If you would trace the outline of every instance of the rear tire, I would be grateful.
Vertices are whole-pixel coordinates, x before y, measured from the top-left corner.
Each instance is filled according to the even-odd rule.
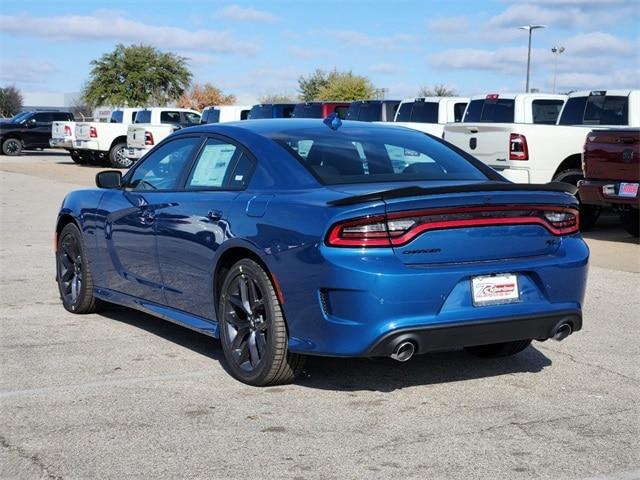
[[[638,209],[631,208],[627,210],[621,210],[619,214],[621,222],[625,230],[631,235],[637,238],[640,236],[640,210]]]
[[[64,308],[73,314],[86,314],[95,312],[98,303],[93,294],[93,285],[92,276],[83,241],[81,232],[75,224],[69,223],[62,230],[58,237],[56,257],[56,277],[60,295]]]
[[[79,152],[74,150],[69,150],[69,154],[74,163],[81,165],[82,165],[86,164],[86,160]]]
[[[601,206],[589,205],[581,203],[580,204],[580,227],[581,231],[586,231],[592,228],[596,224],[601,212]],[[568,169],[560,172],[554,177],[554,181],[562,182],[577,186],[579,180],[584,179],[584,172],[580,169]],[[580,199],[577,193],[576,195],[579,201]]]
[[[133,165],[134,161],[130,159],[126,156],[127,150],[127,143],[118,143],[113,145],[108,155],[110,164],[115,168],[129,168]]]
[[[233,265],[226,275],[221,290],[218,312],[221,343],[227,369],[235,378],[244,383],[255,386],[264,386],[290,383],[302,370],[305,357],[288,351],[288,336],[284,316],[273,285],[268,275],[258,263],[249,259],[243,259]]]
[[[493,344],[476,346],[464,347],[468,352],[476,356],[486,358],[494,358],[510,356],[514,355],[526,349],[530,344],[532,340],[520,340],[517,341]]]
[[[21,140],[14,138],[9,138],[4,141],[2,145],[2,151],[5,155],[12,156],[16,156],[20,155],[23,149],[23,145]]]

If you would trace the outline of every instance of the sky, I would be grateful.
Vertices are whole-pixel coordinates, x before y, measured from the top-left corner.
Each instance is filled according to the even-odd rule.
[[[116,44],[146,44],[187,57],[196,82],[209,82],[237,96],[239,103],[253,103],[261,96],[271,94],[297,94],[297,79],[317,68],[347,70],[369,77],[376,87],[388,89],[387,98],[415,97],[420,87],[443,83],[462,95],[524,90],[526,73],[527,33],[517,27],[532,23],[548,26],[533,33],[531,87],[548,92],[553,89],[554,63],[553,46],[565,46],[565,52],[557,58],[557,91],[640,87],[640,0],[581,0],[415,1],[307,0],[237,1],[155,0],[128,1],[22,0],[18,2],[0,1],[0,86],[15,85],[24,92],[78,92],[89,77],[90,61],[113,49]]]

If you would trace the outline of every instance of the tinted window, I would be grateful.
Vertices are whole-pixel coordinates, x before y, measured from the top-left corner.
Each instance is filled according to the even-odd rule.
[[[72,115],[70,113],[64,112],[54,112],[52,115],[53,121],[72,121],[73,119]]]
[[[397,122],[409,122],[411,118],[411,113],[413,105],[413,102],[407,102],[401,104],[396,115],[395,120]]]
[[[430,123],[438,123],[438,103],[430,102],[417,102],[413,104],[413,108],[411,114],[411,122]]]
[[[509,123],[514,122],[514,109],[515,101],[512,99],[503,99],[499,98],[497,99],[488,99],[484,101],[480,122],[495,123]]]
[[[349,107],[345,106],[338,106],[336,107],[335,107],[334,111],[338,117],[342,119],[346,119],[348,110]]]
[[[162,111],[160,114],[160,122],[163,124],[180,124],[181,122],[180,112],[176,111]]]
[[[183,112],[184,119],[184,123],[189,126],[194,125],[196,125],[200,123],[201,117],[199,114],[191,112]]]
[[[454,106],[454,122],[461,122],[467,105],[467,103],[456,103]]]
[[[353,117],[349,117],[350,120],[354,120],[370,122],[382,120],[382,103],[361,103],[359,107],[356,118]]]
[[[256,119],[273,118],[273,107],[270,105],[256,105],[251,108],[249,115],[249,119]]]
[[[299,104],[294,107],[293,116],[297,118],[323,118],[322,111],[322,104]]]
[[[383,132],[379,129],[336,133],[327,129],[299,129],[301,130],[270,134],[271,138],[280,144],[326,184],[387,182],[395,181],[448,180],[463,180],[486,179],[485,175],[472,165],[462,156],[440,142],[418,132],[400,130]]]
[[[33,118],[35,119],[36,123],[50,123],[51,121],[51,113],[47,112],[39,112],[34,114]]]
[[[579,125],[583,123],[583,120],[587,97],[572,97],[567,100],[558,123],[561,125]]]
[[[534,100],[532,103],[532,108],[533,124],[555,124],[564,103],[562,100]]]
[[[242,110],[240,116],[240,120],[247,120],[249,117],[250,110]]]
[[[135,123],[150,123],[151,121],[151,111],[149,110],[143,110],[136,113],[135,118]]]
[[[131,123],[134,123],[136,118],[137,113],[138,113],[137,111],[133,111],[131,114]]]
[[[123,111],[113,111],[110,118],[110,123],[123,123]]]
[[[398,109],[400,102],[385,102],[383,107],[386,114],[384,119],[380,119],[382,120],[391,122],[394,118]]]
[[[284,106],[282,110],[282,118],[290,118],[293,116],[294,106]]]
[[[128,180],[127,187],[134,190],[170,190],[178,188],[181,175],[190,157],[192,151],[201,141],[199,137],[190,137],[177,139],[167,143],[147,154]]]
[[[347,119],[350,120],[357,120],[361,104],[359,102],[357,103],[353,103],[348,107],[347,114]]]
[[[469,103],[463,118],[463,122],[479,122],[481,117],[483,105],[484,105],[484,100],[473,100]]]
[[[188,178],[187,183],[187,188],[220,188],[228,183],[228,177],[240,151],[235,145],[222,142],[218,140],[210,139],[203,148]]]
[[[595,125],[628,125],[628,96],[617,96],[593,95],[588,97],[584,114],[584,124]]]

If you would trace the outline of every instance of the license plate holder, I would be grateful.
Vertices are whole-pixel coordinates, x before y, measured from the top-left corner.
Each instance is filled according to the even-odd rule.
[[[517,275],[504,273],[488,276],[479,276],[471,278],[471,290],[473,305],[476,307],[505,304],[516,303],[520,301],[519,287]]]
[[[622,197],[626,197],[633,198],[637,196],[640,184],[636,183],[626,183],[622,182],[624,183],[620,183],[619,189],[618,196]]]

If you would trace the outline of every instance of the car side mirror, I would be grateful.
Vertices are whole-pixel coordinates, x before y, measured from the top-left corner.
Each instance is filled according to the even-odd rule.
[[[96,174],[95,180],[96,184],[99,188],[111,189],[120,188],[122,185],[122,173],[117,170],[105,170],[107,171],[102,171]]]
[[[36,126],[36,120],[35,118],[31,118],[26,122],[26,126],[30,128]]]

